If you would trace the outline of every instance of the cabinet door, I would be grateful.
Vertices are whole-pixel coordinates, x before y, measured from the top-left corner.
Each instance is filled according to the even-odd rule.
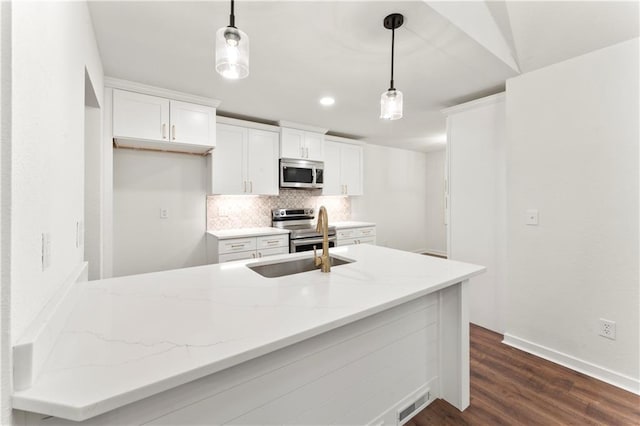
[[[303,149],[304,144],[305,132],[301,130],[285,128],[281,128],[280,139],[280,158],[303,159],[307,158],[303,155],[307,152]]]
[[[212,160],[212,193],[230,195],[245,194],[247,189],[244,167],[244,163],[247,134],[247,129],[241,127],[222,124],[217,125],[217,145],[211,154]]]
[[[153,140],[158,141],[169,141],[169,100],[162,98],[114,89],[113,92],[113,134],[114,138],[123,138]]]
[[[304,150],[305,158],[314,161],[324,161],[324,135],[317,133],[305,132]]]
[[[341,163],[340,169],[341,171],[342,184],[346,185],[346,191],[348,195],[363,195],[362,174],[362,146],[347,144],[342,144],[340,151]]]
[[[248,188],[247,193],[261,195],[278,195],[279,191],[278,172],[278,133],[274,132],[252,129],[248,129],[248,139],[246,155],[246,179],[248,182]]]
[[[215,116],[216,112],[215,108],[183,102],[175,101],[171,101],[170,106],[170,116],[171,120],[170,137],[172,142],[214,147],[216,142],[216,127]]]
[[[223,254],[219,255],[219,263],[223,263],[238,260],[254,259],[257,258],[256,251],[249,251],[245,252],[233,253]]]
[[[340,143],[330,141],[326,141],[324,145],[324,175],[323,195],[343,195],[343,187],[341,183],[340,171],[341,167],[340,162]]]

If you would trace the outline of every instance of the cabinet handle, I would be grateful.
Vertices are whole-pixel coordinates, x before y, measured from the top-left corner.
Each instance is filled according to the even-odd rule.
[[[269,244],[277,244],[278,242],[278,240],[270,240],[265,243]]]
[[[345,184],[345,195],[348,195],[348,184]]]
[[[247,182],[245,181],[243,181],[243,192],[247,193],[245,192],[247,192],[246,188],[247,186]]]
[[[300,147],[300,157],[303,158],[304,158],[304,149],[301,145]]]
[[[258,252],[258,257],[261,258],[262,257],[262,253],[260,252]]]
[[[240,248],[244,247],[244,244],[233,244],[232,243],[231,248]]]
[[[307,147],[305,149],[306,153],[306,157],[308,160],[309,156],[309,148]]]
[[[252,258],[256,258],[256,254],[254,253],[252,253]]]
[[[176,126],[174,125],[172,125],[172,139],[175,140],[176,140]]]
[[[165,139],[167,138],[166,133],[166,123],[162,123],[162,138]]]
[[[253,192],[252,187],[253,189],[252,185],[252,181],[249,181],[250,186],[249,193],[252,193]]]

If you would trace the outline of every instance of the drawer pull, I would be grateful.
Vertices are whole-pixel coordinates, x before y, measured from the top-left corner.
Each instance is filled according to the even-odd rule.
[[[244,244],[233,244],[232,243],[231,248],[241,248],[245,246]]]

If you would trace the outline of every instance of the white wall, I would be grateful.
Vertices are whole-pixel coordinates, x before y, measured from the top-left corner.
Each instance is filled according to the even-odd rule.
[[[446,161],[446,149],[441,150],[428,152],[426,154],[426,197],[427,203],[426,230],[427,252],[436,254],[447,255],[447,241],[444,208],[445,163]]]
[[[376,236],[377,244],[385,246],[409,251],[424,252],[427,246],[427,233],[426,228],[427,204],[426,195],[427,191],[426,178],[427,161],[425,153],[374,145],[364,145],[364,196],[352,197],[351,202],[352,219],[373,222],[377,224]]]
[[[508,260],[510,295],[507,313],[507,334],[530,343],[529,349],[545,352],[552,358],[568,361],[613,382],[625,383],[639,393],[640,365],[639,222],[639,60],[639,43],[637,39],[600,50],[511,79],[507,82],[508,180]],[[598,336],[598,318],[617,321],[617,341]],[[523,217],[525,209],[540,209],[539,226],[524,226]]]
[[[114,244],[113,248],[114,264],[114,276],[119,276],[206,264],[205,232],[206,228],[206,160],[203,156],[118,149],[113,154],[114,196]],[[166,219],[160,219],[160,208],[167,208],[170,216]]]
[[[13,91],[12,120],[12,254],[12,340],[17,341],[27,326],[70,274],[83,260],[83,249],[76,247],[76,222],[83,219],[84,143],[84,102],[85,66],[95,88],[103,86],[103,72],[87,6],[85,2],[12,2]],[[51,235],[51,266],[43,272],[41,261],[41,235],[44,231]],[[102,92],[98,91],[98,102],[102,101]]]
[[[10,224],[11,166],[11,9],[12,3],[6,2],[0,2],[0,367],[0,424],[5,425],[11,424],[11,378],[12,374],[11,351],[12,346],[11,337],[11,306],[10,302],[11,294],[10,268],[11,256]]]
[[[450,200],[449,255],[451,259],[487,266],[487,271],[474,279],[470,288],[470,318],[471,322],[500,333],[504,333],[504,320],[506,281],[506,229],[505,204],[506,200],[505,165],[505,154],[506,150],[504,94],[499,94],[446,109],[448,134]]]
[[[10,163],[3,156],[2,197],[2,258],[10,260],[10,271],[3,259],[2,289],[3,298],[10,294],[11,327],[2,321],[2,424],[13,423],[6,399],[11,392],[11,375],[10,344],[19,340],[26,328],[68,277],[83,262],[83,248],[76,246],[76,222],[83,220],[84,142],[84,101],[85,67],[94,87],[103,87],[103,72],[87,6],[85,2],[2,2],[2,69],[6,72],[7,48],[11,49],[11,79],[8,86],[3,71],[2,102],[11,101],[9,116],[3,109],[2,119],[11,118],[11,141],[5,140],[3,131],[2,152],[11,154]],[[45,232],[51,234],[51,265],[43,272],[41,260],[41,235]],[[98,103],[102,101],[101,90],[98,94]],[[4,239],[10,235],[10,246]]]

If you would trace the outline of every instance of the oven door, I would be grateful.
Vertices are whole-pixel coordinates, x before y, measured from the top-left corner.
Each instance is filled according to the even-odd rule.
[[[322,244],[323,240],[320,236],[320,238],[306,238],[291,240],[290,243],[290,253],[293,253],[307,251],[312,251],[315,245],[317,250],[322,250]],[[336,247],[336,236],[332,236],[328,238],[329,243],[329,247]]]

